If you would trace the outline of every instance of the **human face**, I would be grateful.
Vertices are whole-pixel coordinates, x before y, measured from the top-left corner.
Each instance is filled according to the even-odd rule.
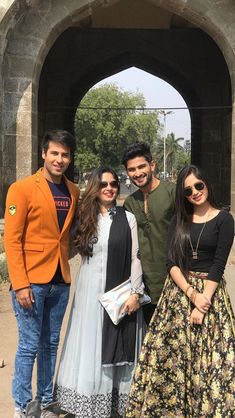
[[[50,140],[48,150],[42,152],[42,157],[44,161],[44,174],[46,179],[52,182],[56,183],[60,183],[63,174],[68,167],[71,161],[70,149],[68,147],[64,146],[59,143]]]
[[[107,207],[111,207],[116,199],[117,198],[118,190],[118,184],[116,184],[116,180],[113,176],[112,173],[106,172],[104,174],[103,172],[101,179],[100,188],[98,196],[99,203],[103,206]],[[102,187],[102,183],[104,183],[104,187]]]
[[[184,189],[191,189],[192,193],[190,196],[186,196],[186,199],[191,203],[196,206],[200,206],[206,202],[208,197],[208,190],[205,184],[202,180],[197,178],[192,172],[185,180],[184,185]],[[196,186],[197,187],[202,189],[201,190],[197,190]],[[202,185],[204,185],[204,188],[202,188]]]
[[[134,158],[127,161],[127,166],[126,170],[129,177],[132,182],[139,188],[144,188],[150,184],[153,178],[153,174],[155,170],[155,163],[153,160],[150,164],[144,157],[140,156],[135,158]]]

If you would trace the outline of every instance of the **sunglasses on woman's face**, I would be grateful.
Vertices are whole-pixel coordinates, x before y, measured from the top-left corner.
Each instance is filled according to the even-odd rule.
[[[108,185],[112,188],[118,188],[119,185],[118,181],[114,180],[110,182],[102,181],[100,183],[100,187],[101,189],[104,188],[108,187]]]
[[[184,196],[186,197],[190,197],[193,193],[193,188],[198,191],[202,191],[205,187],[205,184],[202,182],[198,182],[193,185],[193,186],[185,188],[184,191]]]

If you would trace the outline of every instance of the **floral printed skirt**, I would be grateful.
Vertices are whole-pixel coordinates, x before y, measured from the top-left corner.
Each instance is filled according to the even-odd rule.
[[[225,285],[225,280],[221,281],[213,297],[212,304],[208,312],[204,317],[203,324],[190,326],[189,318],[194,306],[174,282],[172,278],[168,276],[160,299],[146,335],[132,384],[126,411],[125,418],[174,418],[178,417],[197,418],[230,418],[235,417],[235,320],[230,301]],[[189,281],[198,291],[202,292],[204,287],[204,280],[200,272],[194,277],[190,274]]]

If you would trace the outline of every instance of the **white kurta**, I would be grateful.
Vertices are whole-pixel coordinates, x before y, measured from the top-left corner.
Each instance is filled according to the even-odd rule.
[[[102,342],[103,308],[98,300],[98,296],[104,293],[106,284],[106,272],[109,234],[112,221],[108,212],[104,215],[99,214],[98,223],[98,242],[94,244],[92,257],[83,261],[76,280],[76,287],[67,330],[61,356],[55,390],[56,398],[63,409],[74,414],[78,418],[109,418],[113,410],[122,415],[128,395],[133,372],[145,330],[145,326],[141,308],[138,312],[137,317],[136,350],[135,364],[118,366],[105,366],[101,364]],[[131,229],[132,243],[132,255],[131,276],[132,286],[136,288],[143,286],[142,281],[142,271],[140,261],[138,257],[138,244],[136,220],[133,214],[126,212],[127,218]]]

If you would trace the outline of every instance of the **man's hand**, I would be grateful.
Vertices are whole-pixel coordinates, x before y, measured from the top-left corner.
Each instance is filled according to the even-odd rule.
[[[202,324],[204,317],[204,313],[200,312],[197,308],[194,308],[190,316],[190,325],[196,325],[194,324],[200,325]]]
[[[27,287],[27,288],[20,289],[15,292],[17,301],[23,308],[28,309],[32,309],[32,304],[34,303],[34,299],[33,294],[31,287]]]

